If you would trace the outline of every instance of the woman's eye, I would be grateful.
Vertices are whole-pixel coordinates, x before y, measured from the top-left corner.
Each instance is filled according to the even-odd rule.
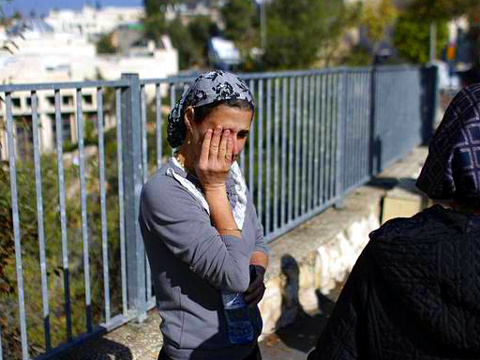
[[[239,139],[243,139],[247,137],[248,135],[248,133],[244,132],[240,132],[240,134],[239,132],[237,136]]]

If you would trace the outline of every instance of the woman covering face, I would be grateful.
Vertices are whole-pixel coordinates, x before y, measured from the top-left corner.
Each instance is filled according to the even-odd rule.
[[[245,145],[254,113],[254,101],[248,86],[235,75],[220,71],[212,71],[198,77],[184,93],[169,115],[168,139],[176,154],[142,187],[139,220],[154,282],[157,306],[162,321],[161,326],[164,342],[159,359],[260,359],[257,341],[263,327],[257,305],[265,290],[263,278],[268,262],[268,249],[263,238],[263,229],[257,217],[251,198],[236,160]]]

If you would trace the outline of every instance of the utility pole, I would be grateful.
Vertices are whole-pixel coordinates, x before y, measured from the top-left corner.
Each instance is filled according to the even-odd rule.
[[[263,51],[265,51],[266,43],[266,19],[265,4],[265,0],[260,0],[260,25],[261,47]]]
[[[430,24],[430,45],[429,58],[430,62],[434,62],[436,59],[436,46],[437,34],[437,30],[436,23],[432,21]]]

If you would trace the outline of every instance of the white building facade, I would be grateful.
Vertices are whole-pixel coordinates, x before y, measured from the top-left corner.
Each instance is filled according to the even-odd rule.
[[[168,37],[164,37],[161,49],[150,46],[143,51],[136,51],[127,56],[107,55],[98,55],[94,44],[88,41],[86,37],[77,33],[56,32],[47,27],[31,28],[20,36],[10,38],[9,51],[0,51],[0,83],[5,84],[42,83],[84,81],[101,79],[110,80],[118,80],[122,73],[137,73],[142,78],[164,78],[178,74],[178,55],[176,50],[172,47]],[[17,156],[22,157],[25,153],[30,152],[33,142],[32,125],[32,95],[29,91],[12,93],[12,114],[16,125],[14,130]],[[39,137],[39,150],[46,153],[55,149],[55,100],[53,91],[37,91],[38,111],[40,124]],[[60,111],[65,142],[75,143],[77,139],[76,123],[77,96],[74,89],[60,91]],[[85,121],[96,122],[97,106],[97,88],[84,88],[79,96]],[[8,159],[6,128],[0,125],[0,159]],[[6,116],[4,101],[0,101],[0,121],[4,123]],[[105,120],[105,127],[113,126],[115,120],[106,113]],[[155,87],[146,87],[147,99],[153,99]]]
[[[65,32],[72,33],[84,36],[90,39],[94,39],[100,35],[111,32],[118,26],[122,24],[137,22],[141,20],[144,12],[142,7],[132,7],[128,8],[122,7],[113,7],[97,8],[90,6],[86,6],[81,10],[77,11],[73,10],[59,10],[51,11],[45,20],[48,24],[52,26],[55,32]]]

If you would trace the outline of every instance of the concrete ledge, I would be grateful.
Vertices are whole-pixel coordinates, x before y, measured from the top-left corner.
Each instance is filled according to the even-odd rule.
[[[260,304],[264,325],[263,337],[273,332],[278,328],[293,322],[300,308],[307,312],[319,310],[317,291],[327,296],[341,282],[345,279],[368,240],[368,234],[379,226],[381,200],[385,193],[385,189],[377,189],[369,187],[363,187],[348,196],[342,209],[331,208],[273,242],[270,247],[271,252],[269,269],[266,279],[266,292],[264,298]]]

